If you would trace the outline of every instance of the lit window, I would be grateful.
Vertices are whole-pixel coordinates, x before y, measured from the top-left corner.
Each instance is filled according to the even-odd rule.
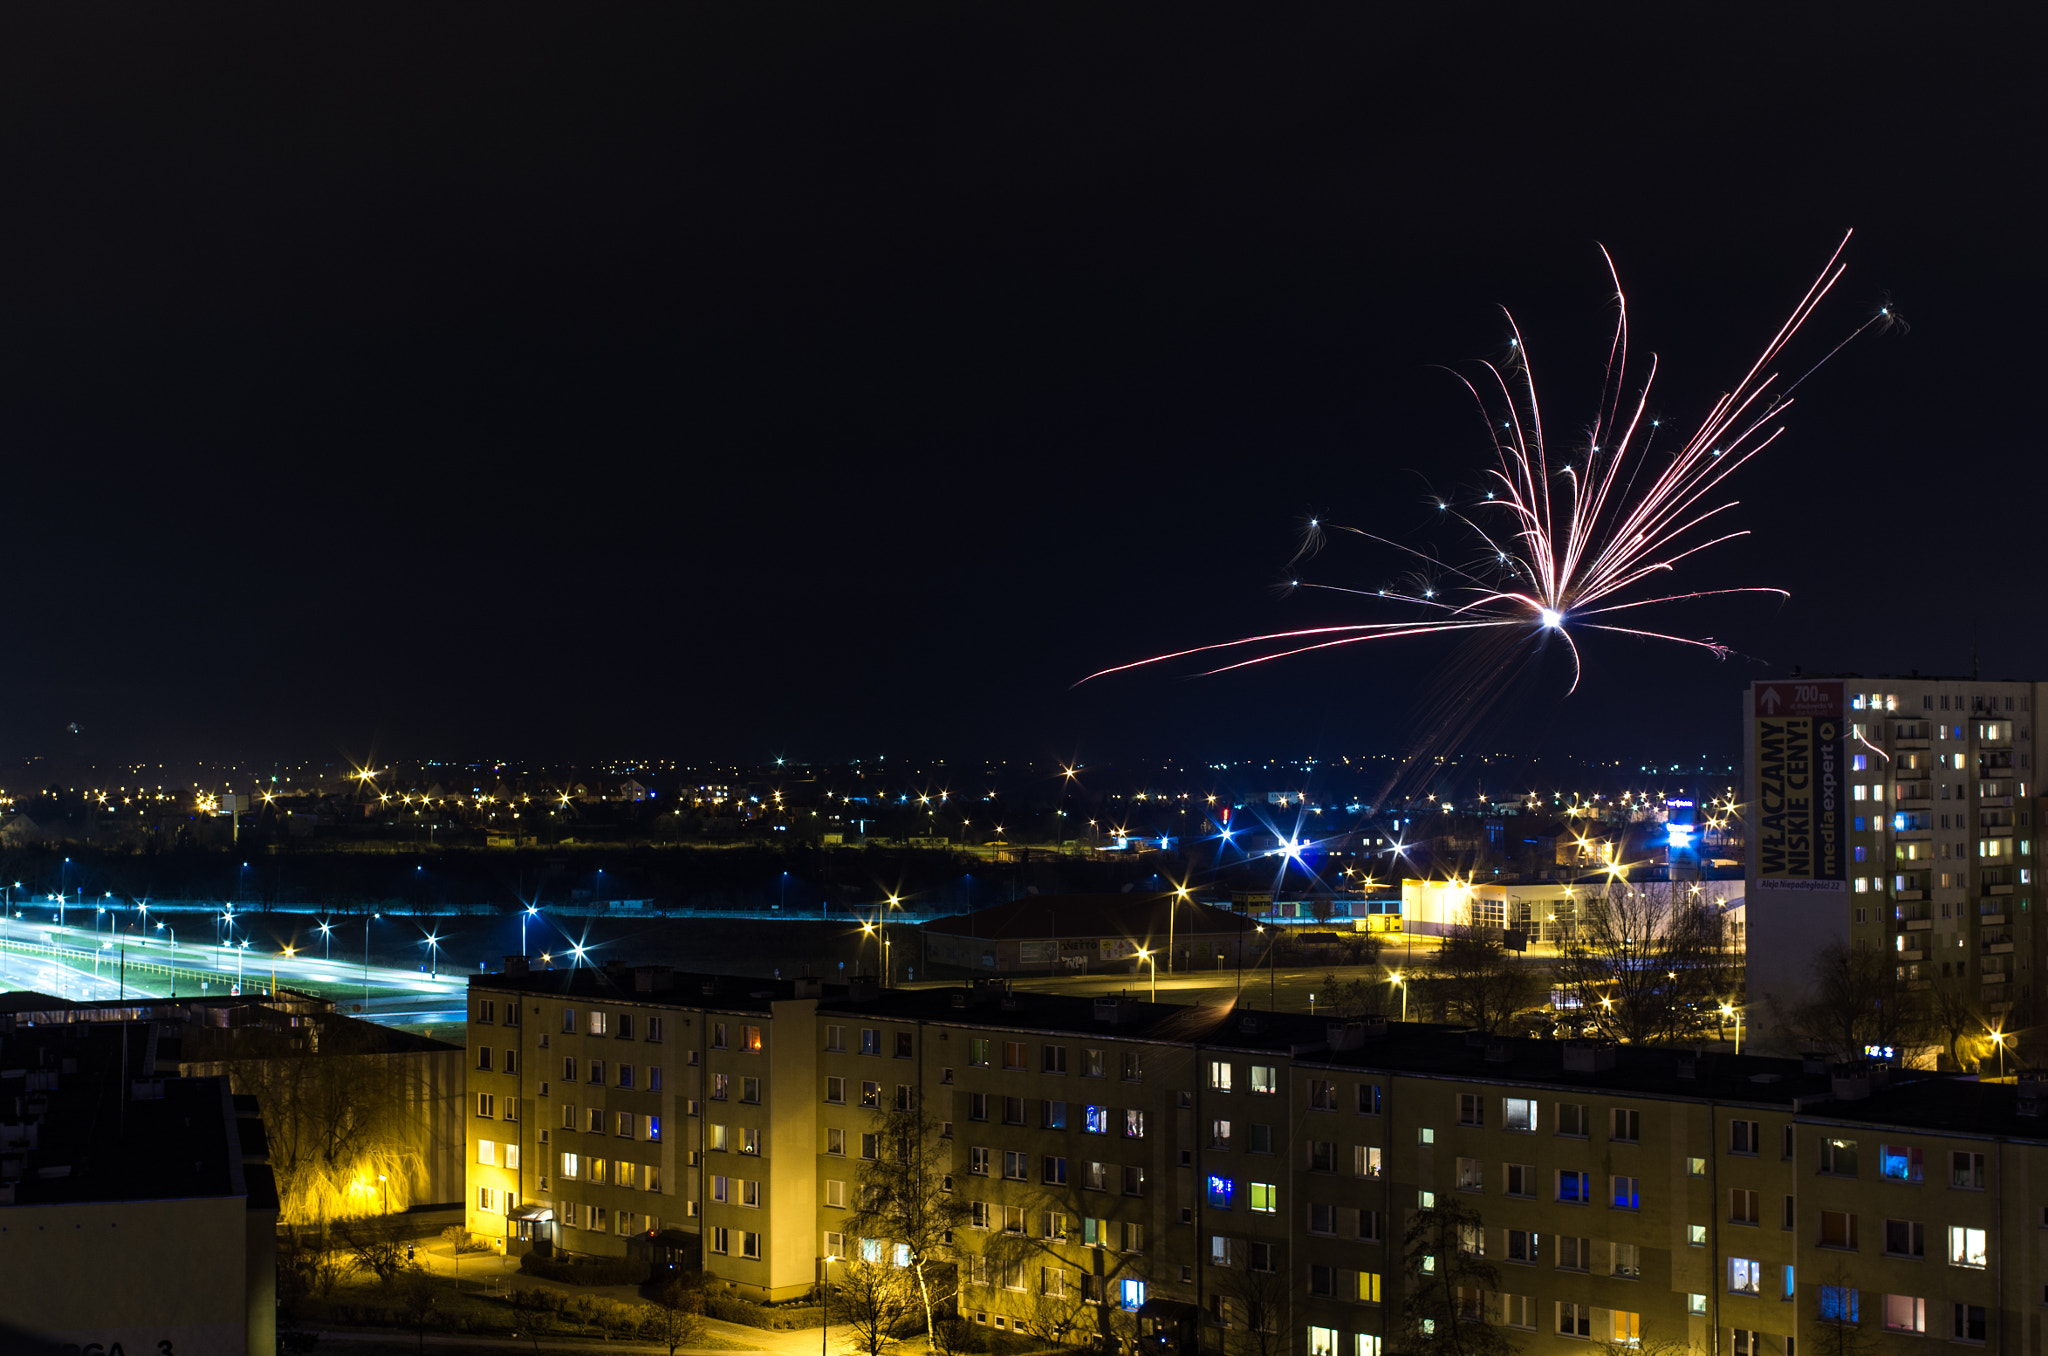
[[[1277,1184],[1249,1183],[1249,1209],[1256,1213],[1273,1213],[1277,1212],[1278,1189]]]

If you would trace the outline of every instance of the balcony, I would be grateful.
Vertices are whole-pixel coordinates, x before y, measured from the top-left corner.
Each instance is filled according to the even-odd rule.
[[[2004,913],[1982,913],[1980,917],[1980,927],[2002,927],[2007,924],[2008,918]]]
[[[1999,973],[1984,973],[1979,976],[1980,982],[1987,986],[2009,984],[2010,977],[2003,973]]]
[[[2013,894],[2014,887],[2010,884],[1987,884],[1982,885],[1982,894],[1986,896],[2003,896]]]
[[[1912,919],[1906,921],[1904,926],[1907,931],[1927,931],[1932,929],[1933,919]]]
[[[1913,827],[1894,831],[1894,842],[1910,842],[1931,840],[1933,831],[1925,827]]]
[[[1926,960],[1926,952],[1918,948],[1907,950],[1899,950],[1894,953],[1894,959],[1899,962],[1920,962]]]
[[[1930,748],[1930,739],[1923,737],[1898,737],[1893,742],[1893,747],[1900,750],[1925,750]]]
[[[1926,895],[1925,891],[1915,890],[1895,890],[1892,894],[1892,898],[1898,901],[1919,901],[1925,899]]]
[[[1979,831],[1980,836],[1999,838],[2010,838],[2013,833],[2013,826],[2007,825],[1994,825],[1981,827]]]
[[[1982,948],[1986,954],[2011,954],[2014,950],[2014,944],[2010,939],[1998,941],[1988,941]]]

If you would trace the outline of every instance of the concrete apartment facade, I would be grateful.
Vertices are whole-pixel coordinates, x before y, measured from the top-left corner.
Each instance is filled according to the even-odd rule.
[[[1403,1321],[1405,1230],[1423,1209],[1457,1206],[1478,1217],[1459,1245],[1499,1272],[1460,1300],[1530,1351],[1583,1350],[1586,1341],[1679,1342],[1702,1352],[1784,1356],[1839,1333],[1838,1315],[1881,1344],[1936,1338],[2035,1352],[2048,1299],[2048,1139],[2032,1088],[1776,1059],[1484,1038],[1422,1025],[1332,1024],[1297,1016],[1007,991],[1000,985],[880,993],[650,971],[576,971],[472,978],[473,1086],[525,1099],[509,1123],[501,1103],[473,1108],[470,1229],[480,1235],[616,1256],[686,1233],[702,1237],[706,1274],[758,1299],[807,1294],[825,1262],[863,1248],[849,1226],[868,1140],[915,1107],[929,1117],[969,1220],[955,1236],[968,1281],[958,1307],[972,1321],[1035,1333],[1146,1335],[1186,1349],[1247,1350],[1247,1319],[1268,1314],[1278,1350],[1320,1356],[1376,1356]],[[502,1151],[513,1134],[527,1135],[515,1167]]]
[[[1761,1030],[1807,991],[1811,958],[1829,944],[1886,953],[1909,981],[1959,999],[1983,1018],[1986,1029],[2022,1026],[2034,1007],[2047,938],[2034,925],[2035,830],[2040,791],[2032,764],[2032,726],[2045,685],[2031,682],[1822,674],[1753,683],[1744,694],[1745,795],[1753,827],[1746,888],[1751,1019]],[[1840,852],[1830,863],[1827,839],[1838,832]]]

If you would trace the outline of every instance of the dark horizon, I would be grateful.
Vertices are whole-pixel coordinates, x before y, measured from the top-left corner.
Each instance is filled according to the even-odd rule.
[[[1403,538],[1487,461],[1486,435],[1442,365],[1501,351],[1503,303],[1526,334],[1558,439],[1583,426],[1597,394],[1610,290],[1597,244],[1612,251],[1669,418],[1690,423],[1744,368],[1848,227],[1850,274],[1786,366],[1812,360],[1889,298],[1912,329],[1857,342],[1802,390],[1783,437],[1731,487],[1747,537],[1715,549],[1686,584],[1782,584],[1793,598],[1695,604],[1671,625],[1734,645],[1728,661],[1608,635],[1591,640],[1579,691],[1550,659],[1468,746],[1527,756],[1658,759],[1733,751],[1747,681],[1806,670],[2048,672],[2039,603],[1992,562],[2048,479],[2023,391],[2043,270],[2030,211],[2042,129],[2036,15],[1978,27],[1913,11],[1778,15],[1765,42],[1743,26],[1637,15],[1635,24],[1330,10],[1273,15],[706,11],[341,14],[222,6],[213,15],[45,10],[5,19],[8,300],[0,388],[17,605],[0,761],[493,754],[535,760],[642,751],[722,762],[978,751],[1033,759],[1397,750],[1453,652],[1428,640],[1202,679],[1140,672],[1073,687],[1102,666],[1248,633],[1383,614],[1279,592],[1301,521],[1318,514]],[[1375,588],[1397,567],[1386,554],[1339,541],[1315,562],[1329,581]]]

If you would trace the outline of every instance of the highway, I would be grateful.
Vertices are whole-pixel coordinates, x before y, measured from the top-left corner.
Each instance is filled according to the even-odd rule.
[[[100,1000],[128,996],[251,995],[267,992],[273,983],[313,993],[358,1011],[367,994],[371,1019],[405,1025],[463,1020],[467,973],[434,977],[412,970],[325,960],[320,955],[289,955],[243,946],[218,945],[210,938],[172,941],[167,933],[141,934],[0,918],[0,990],[33,990],[75,1000]]]

